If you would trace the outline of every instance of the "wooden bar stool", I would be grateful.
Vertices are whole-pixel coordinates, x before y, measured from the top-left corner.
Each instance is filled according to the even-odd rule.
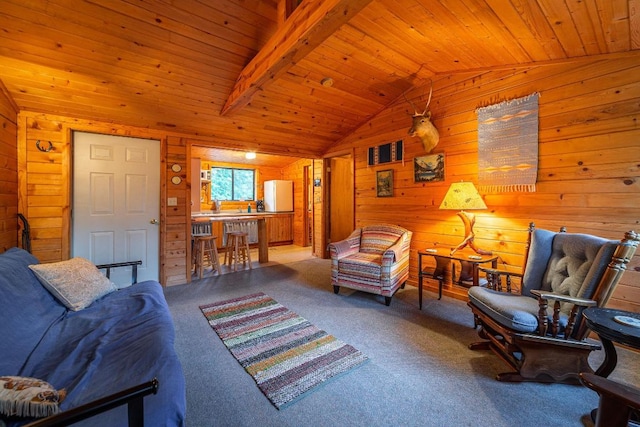
[[[203,277],[203,272],[206,261],[211,268],[212,266],[212,271],[216,271],[220,274],[219,256],[216,243],[217,237],[212,232],[212,222],[192,222],[192,251],[193,253],[192,260],[194,271],[198,273],[199,280]]]
[[[241,231],[229,231],[227,234],[227,239],[225,257],[225,264],[228,258],[228,264],[231,268],[233,264],[233,271],[237,271],[237,266],[239,262],[242,262],[244,266],[247,262],[250,270],[252,268],[251,263],[250,250],[248,240],[248,233]]]

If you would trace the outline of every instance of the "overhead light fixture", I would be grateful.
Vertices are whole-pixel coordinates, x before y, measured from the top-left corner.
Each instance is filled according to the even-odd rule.
[[[333,79],[329,77],[325,77],[320,82],[322,86],[327,87],[332,87],[334,83]]]
[[[475,215],[471,213],[465,212],[465,210],[473,210],[488,209],[476,188],[472,182],[459,182],[457,183],[452,183],[439,208],[450,210],[460,210],[457,215],[462,219],[465,229],[465,238],[459,245],[451,250],[451,254],[468,246],[477,253],[483,255],[491,255],[492,252],[483,250],[476,247],[474,243],[474,237],[473,226],[475,222]]]
[[[254,152],[246,152],[245,154],[245,158],[251,160],[256,158],[256,153]]]

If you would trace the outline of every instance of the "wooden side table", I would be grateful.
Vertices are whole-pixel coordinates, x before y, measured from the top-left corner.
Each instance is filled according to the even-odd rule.
[[[438,299],[441,299],[445,270],[450,267],[452,261],[458,261],[461,267],[460,274],[457,280],[458,284],[467,281],[471,281],[475,287],[479,284],[479,277],[478,266],[484,263],[491,262],[493,268],[497,267],[498,255],[479,255],[471,251],[458,251],[452,255],[449,248],[442,248],[440,249],[424,249],[418,251],[418,268],[419,308],[422,309],[423,280],[425,277],[437,280],[439,281],[439,286]],[[423,267],[423,258],[427,256],[435,257],[436,265],[434,269]],[[453,277],[452,281],[457,281]]]
[[[634,319],[640,322],[640,313],[635,313],[614,309],[593,307],[584,310],[583,315],[589,328],[597,333],[603,345],[605,352],[605,358],[601,365],[596,371],[595,374],[606,378],[614,369],[617,363],[617,354],[613,342],[629,346],[636,349],[640,349],[640,327],[628,325],[623,322],[626,319],[631,319],[630,322]]]
[[[598,392],[600,399],[599,407],[591,412],[591,417],[597,427],[605,426],[619,426],[636,425],[640,417],[640,389],[628,385],[620,384],[606,378],[615,368],[617,364],[617,353],[613,342],[621,344],[640,350],[640,313],[604,308],[592,307],[582,311],[587,325],[590,329],[597,333],[603,345],[605,352],[605,359],[594,374],[584,372],[580,374],[581,383]],[[629,423],[629,419],[633,419],[634,423]]]

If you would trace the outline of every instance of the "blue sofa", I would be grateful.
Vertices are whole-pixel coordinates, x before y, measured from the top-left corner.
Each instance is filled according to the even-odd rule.
[[[186,401],[184,376],[181,365],[174,348],[174,325],[160,284],[154,281],[146,281],[109,293],[82,310],[72,311],[59,302],[40,282],[28,266],[38,263],[37,259],[23,249],[13,248],[0,255],[0,375],[32,377],[46,381],[57,389],[65,389],[67,394],[60,406],[61,412],[157,378],[159,383],[158,393],[144,397],[144,412],[145,426],[185,426]],[[90,426],[127,426],[127,407],[121,406],[98,415],[78,424]],[[21,425],[34,419],[4,418],[8,426]]]

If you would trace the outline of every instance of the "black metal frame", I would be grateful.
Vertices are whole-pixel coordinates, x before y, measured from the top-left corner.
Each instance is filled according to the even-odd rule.
[[[99,269],[106,269],[106,277],[110,279],[110,272],[111,268],[123,267],[132,266],[132,284],[137,283],[137,266],[142,264],[142,260],[137,260],[139,261],[134,261],[115,263],[103,264],[95,266]]]
[[[22,249],[26,250],[27,252],[32,253],[31,246],[30,226],[28,221],[23,214],[19,213],[17,215],[19,219],[23,222],[22,233]]]
[[[48,427],[67,426],[125,404],[127,405],[128,415],[128,425],[131,427],[144,427],[144,411],[143,400],[144,396],[151,394],[157,394],[159,383],[156,377],[150,381],[93,401],[49,417],[44,418],[28,424],[24,427]]]

